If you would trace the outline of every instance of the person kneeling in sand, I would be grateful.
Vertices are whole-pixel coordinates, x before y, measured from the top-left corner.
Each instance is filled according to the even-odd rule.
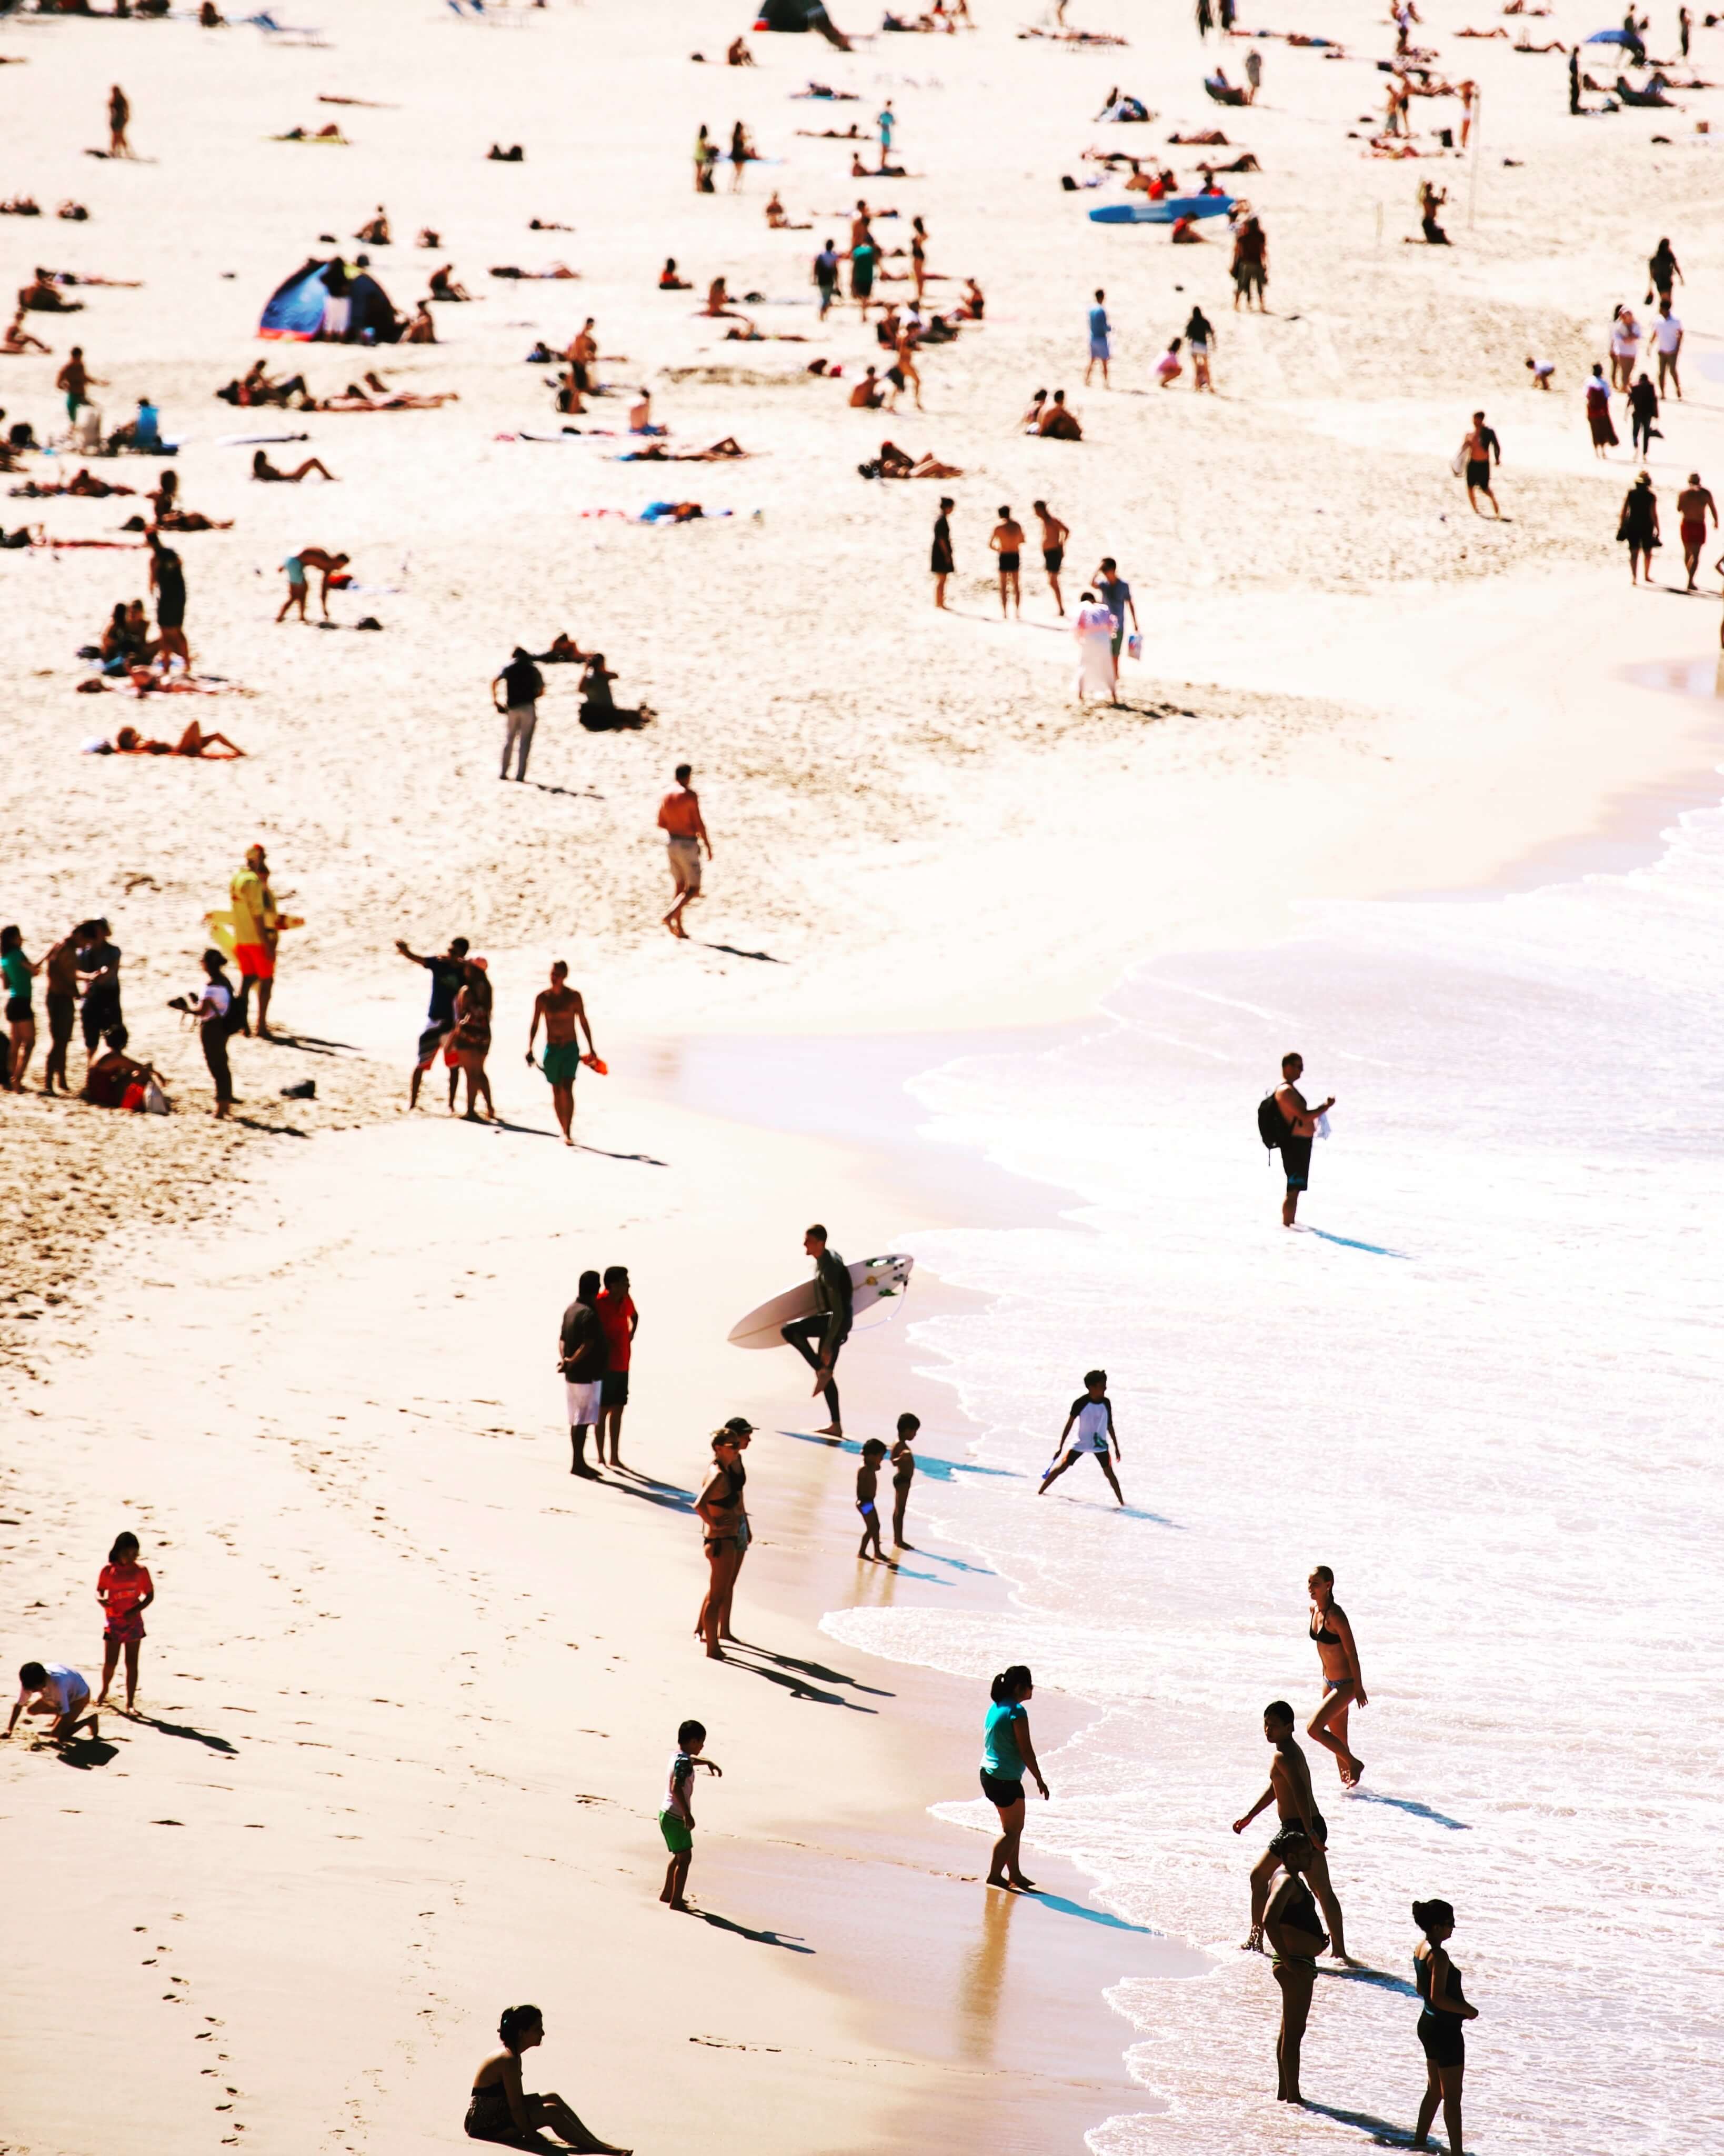
[[[3,1735],[10,1737],[21,1716],[51,1717],[50,1740],[56,1743],[67,1743],[83,1727],[94,1737],[100,1733],[96,1714],[90,1707],[90,1687],[81,1673],[70,1666],[31,1661],[19,1667],[20,1691]]]
[[[848,403],[851,408],[876,409],[881,405],[885,393],[878,381],[875,367],[870,365],[866,369],[864,376],[852,388],[849,394]]]
[[[418,345],[434,345],[438,341],[434,321],[429,312],[428,301],[423,299],[417,303],[417,311],[403,333],[403,342]]]
[[[475,2075],[464,2127],[468,2138],[521,2149],[541,2150],[548,2156],[554,2145],[539,2138],[547,2131],[583,2156],[632,2156],[632,2153],[596,2138],[556,2092],[541,2095],[524,2093],[521,2084],[521,2054],[543,2042],[543,2015],[536,2005],[524,2005],[503,2010],[498,2031],[503,2050],[487,2057]]]

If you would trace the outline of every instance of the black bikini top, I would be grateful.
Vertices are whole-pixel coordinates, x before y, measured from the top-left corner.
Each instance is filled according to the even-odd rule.
[[[1326,1623],[1314,1610],[1309,1629],[1309,1637],[1320,1645],[1341,1645],[1340,1635],[1327,1628]],[[1331,1603],[1331,1609],[1336,1614],[1341,1614]]]

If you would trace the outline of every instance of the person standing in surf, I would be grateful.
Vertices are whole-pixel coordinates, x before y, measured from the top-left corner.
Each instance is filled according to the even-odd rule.
[[[893,1538],[895,1548],[911,1549],[905,1535],[906,1507],[916,1470],[913,1445],[921,1425],[919,1418],[908,1411],[897,1418],[895,1439],[890,1455],[893,1472]]]
[[[1304,1070],[1302,1056],[1291,1051],[1281,1061],[1282,1082],[1271,1096],[1286,1132],[1280,1146],[1286,1179],[1281,1224],[1290,1229],[1296,1224],[1299,1196],[1307,1188],[1312,1146],[1320,1118],[1336,1104],[1332,1096],[1314,1110],[1309,1107],[1297,1084]]]
[[[887,1448],[882,1440],[872,1438],[865,1443],[856,1481],[856,1507],[864,1524],[857,1554],[859,1560],[868,1557],[895,1565],[895,1560],[884,1558],[877,1499],[880,1466],[886,1455]]]
[[[1429,2132],[1440,2102],[1451,2151],[1462,2149],[1462,2092],[1465,2068],[1464,2023],[1478,2016],[1462,1995],[1460,1974],[1449,1960],[1445,1943],[1455,1928],[1455,1911],[1445,1901],[1436,1899],[1412,1904],[1412,1916],[1424,1936],[1414,1952],[1415,1984],[1423,2005],[1417,2030],[1426,2059],[1428,2077],[1411,2148],[1429,2147]]]
[[[1121,1506],[1125,1501],[1108,1454],[1111,1444],[1115,1459],[1120,1457],[1111,1403],[1106,1395],[1107,1378],[1105,1370],[1093,1369],[1085,1374],[1085,1391],[1073,1401],[1056,1450],[1056,1461],[1047,1471],[1038,1491],[1039,1496],[1086,1454],[1093,1454]],[[1067,1449],[1067,1440],[1075,1424],[1078,1431],[1075,1440]]]
[[[702,1524],[704,1549],[709,1565],[709,1587],[697,1620],[696,1635],[704,1638],[707,1658],[726,1660],[721,1642],[735,1639],[730,1625],[734,1589],[751,1534],[744,1495],[747,1476],[741,1455],[750,1443],[754,1427],[741,1416],[732,1417],[712,1436],[713,1470],[694,1507]]]
[[[843,1435],[839,1391],[833,1378],[836,1361],[853,1324],[853,1289],[849,1270],[839,1255],[829,1248],[826,1227],[816,1223],[805,1230],[804,1250],[815,1264],[815,1314],[782,1326],[780,1336],[800,1354],[815,1373],[814,1394],[823,1395],[831,1421],[818,1435],[837,1438]]]
[[[1308,1632],[1318,1651],[1325,1680],[1323,1702],[1307,1725],[1307,1736],[1335,1754],[1342,1785],[1352,1788],[1362,1779],[1364,1763],[1349,1748],[1348,1718],[1351,1707],[1367,1705],[1355,1640],[1348,1619],[1334,1599],[1334,1574],[1330,1568],[1320,1564],[1307,1578],[1311,1603]]]
[[[1326,1825],[1316,1807],[1306,1758],[1294,1737],[1295,1717],[1290,1704],[1277,1699],[1264,1710],[1264,1738],[1274,1748],[1270,1784],[1249,1812],[1233,1824],[1237,1835],[1272,1803],[1276,1808],[1280,1827],[1250,1872],[1251,1917],[1246,1950],[1260,1951],[1271,1883],[1277,1870],[1303,1872],[1314,1889],[1329,1928],[1335,1958],[1347,1962],[1342,1912],[1331,1883],[1326,1861]]]
[[[1031,1891],[1035,1883],[1023,1873],[1019,1862],[1019,1846],[1025,1816],[1024,1777],[1027,1768],[1044,1801],[1050,1794],[1037,1763],[1030,1734],[1026,1704],[1033,1694],[1033,1677],[1027,1666],[1013,1666],[992,1679],[980,1774],[982,1791],[999,1813],[1003,1832],[993,1845],[986,1884]]]

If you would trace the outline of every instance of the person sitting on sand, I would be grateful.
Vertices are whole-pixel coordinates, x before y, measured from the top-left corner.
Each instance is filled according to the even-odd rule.
[[[417,304],[416,311],[403,333],[403,341],[416,345],[434,345],[438,341],[434,321],[429,311],[428,300],[422,298]]]
[[[23,326],[25,310],[20,304],[0,343],[0,353],[18,356],[32,350],[47,355],[52,348],[28,331]]]
[[[644,386],[639,392],[636,402],[630,406],[629,418],[629,429],[631,433],[650,435],[662,434],[667,431],[663,426],[656,425],[651,420],[651,393]]]
[[[877,379],[875,367],[871,365],[867,367],[864,375],[851,388],[847,402],[851,408],[876,409],[883,403],[884,392]]]
[[[65,300],[47,272],[38,268],[32,282],[19,290],[18,295],[18,311],[67,313],[82,311],[83,302]]]
[[[635,730],[646,725],[655,715],[650,706],[627,708],[616,706],[611,685],[618,676],[607,667],[603,652],[595,652],[587,659],[579,686],[582,700],[579,715],[580,724],[588,731]],[[670,521],[686,522],[700,515],[700,506],[694,503],[675,504]]]
[[[1175,218],[1170,237],[1170,244],[1186,245],[1198,244],[1206,244],[1193,217],[1188,214],[1181,214]]]
[[[797,223],[790,220],[775,187],[766,208],[766,218],[770,228],[782,230],[805,230],[813,229],[810,223]]]
[[[135,1086],[141,1091],[155,1076],[152,1066],[130,1058],[126,1051],[130,1036],[122,1023],[110,1026],[102,1035],[104,1051],[90,1061],[81,1096],[90,1105],[112,1109],[121,1108]]]
[[[966,279],[962,299],[953,312],[956,318],[979,321],[985,318],[985,297],[982,290],[972,276]]]
[[[658,288],[662,290],[685,290],[693,289],[689,281],[682,279],[677,272],[676,259],[670,256],[665,262],[658,279]]]
[[[1055,389],[1050,404],[1044,413],[1035,430],[1043,438],[1071,441],[1082,440],[1082,425],[1065,404],[1064,389]]]
[[[246,753],[221,732],[204,732],[195,718],[189,722],[177,744],[141,737],[135,728],[127,726],[118,730],[114,739],[114,752],[120,754],[170,755],[196,759],[232,760]]]
[[[543,2018],[536,2005],[524,2005],[504,2010],[498,2027],[502,2050],[488,2056],[475,2074],[464,2122],[466,2137],[521,2149],[543,2151],[548,2156],[555,2145],[540,2137],[546,2131],[582,2156],[633,2156],[595,2137],[557,2093],[527,2094],[522,2089],[521,2055],[543,2042]]]
[[[1039,388],[1034,393],[1029,406],[1019,420],[1020,431],[1027,434],[1034,434],[1039,432],[1041,422],[1045,415],[1048,397],[1046,388]]]
[[[41,213],[39,205],[33,198],[27,195],[18,195],[0,204],[0,214],[8,214],[23,217],[38,217]]]
[[[881,479],[946,479],[962,476],[962,469],[942,462],[928,452],[915,459],[889,439],[880,444],[878,469]]]
[[[258,481],[298,484],[315,471],[324,481],[334,481],[336,476],[316,456],[306,459],[291,471],[284,470],[271,464],[264,449],[254,451],[251,472],[252,480]]]
[[[360,243],[369,245],[386,245],[391,244],[389,226],[385,207],[380,204],[371,219],[355,234],[354,237]]]
[[[567,664],[571,663],[584,663],[591,655],[583,651],[567,633],[559,631],[546,652],[538,655],[538,663]]]
[[[732,67],[752,67],[755,64],[752,55],[743,37],[740,35],[732,41],[726,52],[726,65]]]
[[[711,280],[706,305],[699,312],[703,316],[717,318],[733,317],[741,321],[752,331],[753,325],[750,318],[739,309],[731,305],[726,277],[721,275]]]
[[[180,506],[178,497],[179,474],[172,469],[162,472],[157,487],[146,496],[153,509],[153,520],[157,529],[192,532],[233,528],[233,520],[214,521],[200,512],[187,511]]]
[[[472,296],[452,279],[453,265],[451,262],[433,271],[429,280],[429,295],[432,300],[447,303],[468,303]]]
[[[584,413],[587,409],[582,397],[576,369],[572,366],[564,368],[560,377],[555,402],[555,408],[561,414],[570,415]]]
[[[131,664],[147,659],[150,642],[146,624],[141,614],[140,601],[132,604],[140,610],[136,613],[129,611],[126,602],[115,603],[109,623],[105,626],[99,645],[105,670],[116,672],[127,670]]]

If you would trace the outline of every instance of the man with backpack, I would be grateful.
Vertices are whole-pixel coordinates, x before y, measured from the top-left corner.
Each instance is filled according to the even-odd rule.
[[[1291,1051],[1281,1060],[1282,1083],[1260,1101],[1258,1116],[1260,1133],[1267,1148],[1281,1152],[1287,1182],[1281,1216],[1284,1227],[1295,1226],[1299,1195],[1307,1187],[1312,1143],[1320,1118],[1336,1104],[1332,1096],[1315,1109],[1309,1107],[1297,1085],[1304,1069],[1301,1055]]]

